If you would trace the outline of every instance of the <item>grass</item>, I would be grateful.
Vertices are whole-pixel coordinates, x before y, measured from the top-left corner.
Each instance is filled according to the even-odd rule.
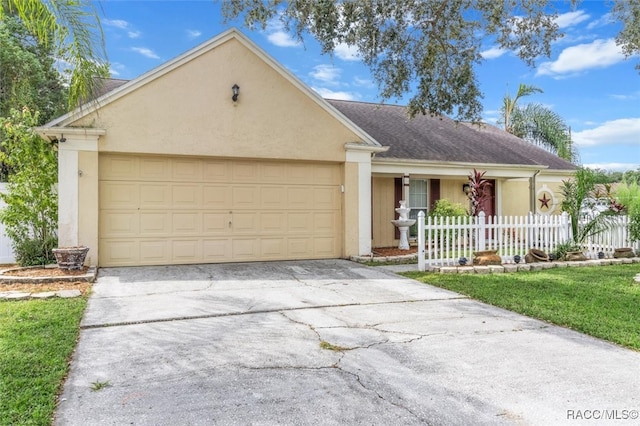
[[[86,305],[86,297],[69,299],[10,301],[0,302],[0,425],[51,425],[57,397],[68,370],[68,364],[79,333],[79,323]]]
[[[448,289],[487,303],[559,325],[633,349],[640,350],[640,283],[634,282],[634,276],[640,273],[640,264],[598,267],[558,268],[532,272],[520,272],[512,274],[489,275],[469,274],[442,274],[409,272],[402,275],[436,286]]]

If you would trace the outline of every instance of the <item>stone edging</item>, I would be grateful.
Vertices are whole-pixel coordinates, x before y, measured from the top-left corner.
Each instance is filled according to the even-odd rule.
[[[43,284],[62,281],[65,282],[73,282],[77,281],[84,282],[94,282],[97,274],[97,268],[94,266],[90,266],[84,274],[80,275],[48,276],[36,277],[26,277],[3,275],[6,272],[18,269],[26,269],[24,268],[15,268],[3,270],[0,274],[0,284],[4,283],[9,284],[25,284],[29,283],[36,284]]]
[[[526,271],[537,271],[547,269],[560,268],[617,265],[625,264],[640,263],[640,258],[636,257],[634,258],[610,259],[606,259],[579,261],[566,261],[541,262],[526,264],[509,264],[490,266],[437,266],[427,267],[427,272],[452,273],[476,273],[480,274],[497,273],[504,273]]]
[[[39,299],[48,299],[56,297],[61,298],[73,298],[81,296],[81,291],[76,289],[70,290],[63,290],[43,292],[38,292],[32,293],[26,292],[14,291],[0,292],[0,300],[16,300]]]
[[[632,258],[619,258],[601,259],[581,261],[560,261],[529,263],[495,265],[487,266],[476,266],[472,265],[466,266],[431,266],[427,265],[425,272],[450,273],[477,273],[481,274],[496,273],[507,273],[523,271],[536,271],[545,269],[573,267],[601,266],[640,263],[640,257]],[[410,254],[405,256],[398,256],[403,259],[391,258],[375,258],[375,262],[406,263],[412,258]],[[349,260],[361,263],[371,262],[373,258],[365,256],[354,257]]]

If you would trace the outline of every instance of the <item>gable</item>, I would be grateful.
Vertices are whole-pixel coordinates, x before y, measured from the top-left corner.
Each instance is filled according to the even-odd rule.
[[[355,142],[378,146],[317,95],[284,70],[237,32],[230,31],[157,69],[116,89],[101,98],[97,109],[78,118],[70,115],[56,123],[74,127],[102,128],[107,130],[98,147],[99,151],[183,155],[333,161],[345,161],[345,144]],[[234,84],[241,86],[238,101],[233,102],[231,89]]]

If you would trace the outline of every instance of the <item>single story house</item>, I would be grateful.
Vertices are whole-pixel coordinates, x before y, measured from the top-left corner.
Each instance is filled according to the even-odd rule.
[[[131,81],[110,81],[105,93],[95,100],[37,129],[41,136],[59,145],[59,246],[89,246],[88,264],[103,266],[154,265],[299,259],[338,258],[369,254],[373,248],[398,244],[391,221],[399,198],[408,199],[411,207],[427,210],[439,197],[466,203],[462,187],[473,167],[487,172],[486,177],[493,180],[494,214],[525,214],[535,206],[541,191],[553,201],[542,208],[546,214],[555,210],[557,185],[572,174],[573,166],[551,154],[491,126],[479,127],[424,115],[409,121],[403,107],[323,99],[238,31],[232,29]]]

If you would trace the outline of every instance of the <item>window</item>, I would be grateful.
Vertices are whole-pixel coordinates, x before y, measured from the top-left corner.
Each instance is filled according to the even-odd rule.
[[[412,210],[409,214],[409,218],[416,219],[419,212],[422,211],[426,214],[428,209],[428,198],[427,193],[428,183],[426,179],[410,179],[409,192],[409,206]],[[415,225],[410,228],[410,237],[417,237],[417,225]]]

